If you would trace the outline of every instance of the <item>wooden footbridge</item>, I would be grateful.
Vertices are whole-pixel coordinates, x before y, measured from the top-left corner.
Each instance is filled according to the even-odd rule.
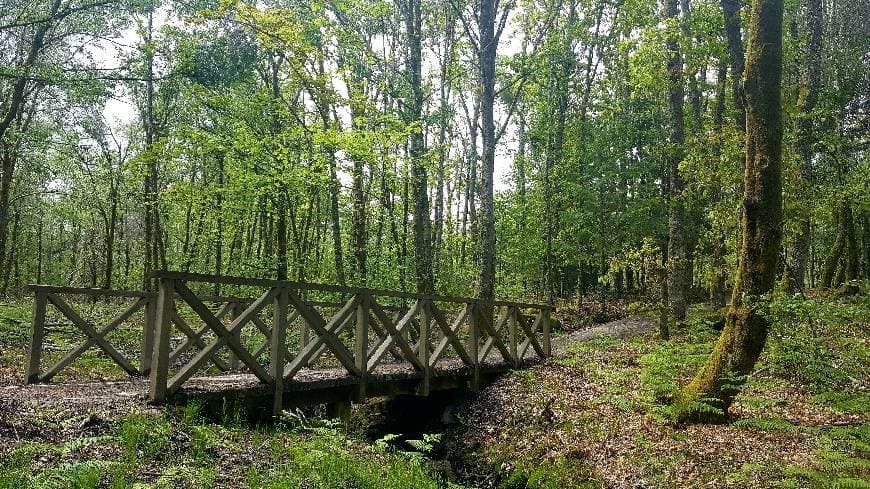
[[[401,394],[427,395],[435,389],[477,389],[485,378],[550,356],[550,306],[506,301],[494,301],[318,284],[161,271],[154,274],[160,284],[157,292],[127,291],[32,285],[35,301],[25,377],[27,383],[47,383],[92,348],[97,348],[131,377],[148,377],[148,399],[159,403],[199,396],[212,399],[245,398],[271,401],[272,414],[289,406],[364,399],[368,397]],[[84,335],[85,341],[69,351],[46,351],[51,334],[64,326]],[[112,302],[121,312],[102,324],[85,316],[104,302]],[[239,296],[212,296],[195,292],[215,289],[216,285],[239,292]]]

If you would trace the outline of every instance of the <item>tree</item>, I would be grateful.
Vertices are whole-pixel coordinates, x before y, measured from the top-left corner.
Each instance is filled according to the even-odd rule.
[[[799,191],[805,193],[811,190],[813,179],[813,160],[815,153],[813,149],[813,127],[814,123],[812,115],[818,101],[821,83],[822,65],[823,4],[821,0],[806,0],[806,24],[808,36],[805,48],[804,65],[801,77],[801,87],[797,104],[798,114],[796,133],[796,149],[800,159],[798,178]],[[797,233],[793,238],[789,252],[785,277],[788,289],[803,291],[805,286],[806,267],[811,243],[811,222],[809,216],[809,209],[804,209],[799,218]]]
[[[684,119],[684,95],[683,64],[678,37],[679,30],[673,28],[666,43],[669,56],[667,63],[668,75],[668,94],[671,130],[669,140],[669,150],[667,172],[668,184],[669,216],[666,275],[667,273],[666,295],[674,320],[681,320],[685,319],[689,285],[686,269],[688,264],[687,255],[685,203],[685,184],[679,168],[683,158],[685,140]],[[666,18],[673,23],[679,22],[677,0],[666,0]],[[663,338],[669,337],[666,324],[662,330]]]
[[[709,402],[722,413],[727,412],[742,382],[751,372],[765,345],[770,324],[764,309],[776,281],[782,236],[782,113],[781,102],[783,1],[779,0],[757,0],[753,5],[750,17],[750,36],[744,74],[744,86],[746,102],[746,150],[743,199],[743,238],[740,248],[739,268],[725,327],[707,361],[690,384],[676,394],[675,402],[686,409],[684,416],[697,416],[698,412],[690,409],[694,402]]]

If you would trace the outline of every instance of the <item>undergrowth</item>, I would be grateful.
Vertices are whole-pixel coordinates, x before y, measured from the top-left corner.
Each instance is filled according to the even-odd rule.
[[[230,487],[273,488],[374,489],[439,488],[458,487],[443,480],[429,467],[425,451],[432,439],[415,440],[417,449],[398,450],[387,443],[369,444],[348,436],[340,423],[316,418],[300,420],[292,415],[271,427],[251,427],[228,420],[220,424],[207,423],[198,416],[196,405],[168,414],[133,414],[112,424],[104,434],[78,437],[63,443],[32,442],[21,445],[0,455],[0,489],[40,488],[157,488],[182,487],[189,488]]]

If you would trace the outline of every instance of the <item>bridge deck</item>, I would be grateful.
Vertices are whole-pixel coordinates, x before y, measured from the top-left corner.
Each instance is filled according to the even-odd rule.
[[[148,378],[134,377],[129,380],[115,381],[47,383],[0,386],[0,399],[39,411],[68,411],[80,413],[123,413],[135,408],[147,408],[150,404],[148,393],[150,385]],[[168,402],[181,404],[192,401],[200,403],[207,411],[218,412],[229,404],[242,408],[255,417],[266,417],[270,414],[274,392],[273,387],[262,383],[252,374],[241,372],[230,372],[219,375],[193,377]],[[325,369],[303,369],[292,379],[284,382],[283,407],[289,408],[332,403],[341,403],[354,400],[360,380],[342,368]],[[409,364],[395,362],[379,366],[367,379],[366,397],[418,394],[423,375]],[[431,391],[469,389],[474,373],[458,359],[443,359],[433,369],[429,385]],[[481,366],[482,383],[514,367],[512,363],[500,361],[491,361]],[[524,367],[540,361],[530,355],[523,362]]]

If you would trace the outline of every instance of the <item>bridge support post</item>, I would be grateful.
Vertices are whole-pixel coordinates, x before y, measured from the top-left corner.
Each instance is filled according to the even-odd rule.
[[[159,287],[156,305],[155,326],[155,338],[156,342],[153,352],[149,396],[152,402],[161,402],[165,400],[168,380],[170,335],[172,324],[172,316],[174,305],[175,283],[173,279],[161,278],[159,282]]]
[[[285,362],[284,354],[287,325],[287,318],[289,298],[289,292],[287,288],[281,288],[274,300],[273,305],[273,324],[270,342],[270,375],[274,384],[273,415],[279,417],[283,409],[283,399],[284,379],[283,375]]]
[[[418,359],[423,368],[423,377],[418,390],[419,395],[425,396],[429,396],[431,377],[430,355],[429,346],[429,334],[431,318],[430,307],[430,302],[423,299],[420,314],[420,322],[418,348]]]
[[[551,340],[550,309],[545,309],[541,311],[542,315],[542,348],[546,357],[551,357]]]
[[[469,357],[472,361],[472,376],[470,384],[471,390],[475,391],[479,390],[480,382],[479,336],[479,317],[480,311],[476,303],[472,303],[465,306],[470,309],[468,316],[469,326],[469,333],[467,349]]]
[[[356,315],[354,339],[354,349],[355,363],[360,372],[356,396],[357,402],[362,402],[366,397],[366,386],[368,374],[368,353],[369,313],[371,297],[367,294],[362,294],[356,309]]]
[[[25,383],[30,384],[39,382],[40,366],[41,355],[43,346],[47,293],[43,291],[36,291],[34,310],[32,320],[32,330],[28,353],[27,366],[25,374]]]
[[[245,307],[239,302],[233,302],[230,306],[230,321],[235,320],[244,311]],[[229,365],[231,370],[238,370],[240,366],[240,360],[237,354],[231,351],[230,354],[230,361]],[[241,327],[233,334],[240,343],[241,341]]]
[[[511,360],[515,368],[520,366],[521,360],[518,353],[517,315],[517,308],[512,306],[508,306],[508,328],[509,352],[511,356]]]
[[[152,363],[156,325],[157,305],[157,298],[152,295],[148,300],[145,307],[143,330],[143,336],[140,355],[140,362],[139,371],[140,375],[146,376],[150,374]]]

